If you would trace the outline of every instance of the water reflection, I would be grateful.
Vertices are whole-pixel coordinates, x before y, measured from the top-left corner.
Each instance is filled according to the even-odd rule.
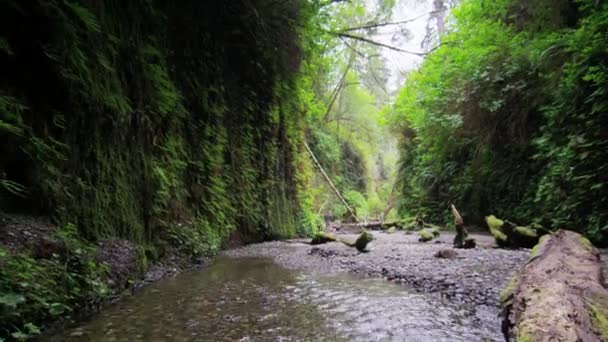
[[[381,280],[359,279],[347,275],[321,276],[302,274],[287,270],[266,259],[241,259],[221,258],[207,269],[189,272],[154,284],[102,312],[91,321],[45,340],[52,341],[324,341],[338,341],[343,340],[368,341],[502,341],[495,308],[478,308],[464,309],[452,304],[439,302],[423,295],[406,292],[404,288]]]

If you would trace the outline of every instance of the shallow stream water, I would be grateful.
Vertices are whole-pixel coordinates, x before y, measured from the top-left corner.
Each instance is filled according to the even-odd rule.
[[[164,280],[147,287],[103,311],[90,321],[43,340],[48,341],[406,341],[502,341],[499,319],[496,315],[496,308],[482,306],[466,307],[435,297],[410,291],[405,287],[377,279],[357,278],[344,273],[328,275],[308,274],[284,269],[268,259],[236,258],[221,257],[208,268],[184,273],[174,278]]]

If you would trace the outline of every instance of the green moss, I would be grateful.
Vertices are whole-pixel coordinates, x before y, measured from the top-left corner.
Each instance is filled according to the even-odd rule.
[[[526,237],[532,238],[536,238],[539,236],[538,235],[535,229],[528,227],[522,226],[518,226],[515,228],[515,232]]]
[[[589,303],[590,311],[595,327],[602,336],[604,340],[608,340],[608,312],[605,310],[601,310],[599,307]]]
[[[487,224],[490,229],[498,229],[499,231],[500,227],[504,224],[504,221],[497,218],[494,215],[490,215],[486,217],[486,222]]]
[[[501,228],[504,223],[504,221],[497,218],[493,215],[491,215],[486,217],[486,222],[492,235],[493,235],[498,245],[504,245],[507,241],[508,239],[506,235],[502,232]]]
[[[534,342],[532,335],[528,333],[520,332],[517,339],[518,342]]]
[[[515,274],[509,281],[506,286],[502,289],[499,295],[500,304],[501,303],[506,303],[513,292],[517,286],[518,282],[518,278]]]
[[[581,236],[580,241],[584,248],[591,252],[594,248],[594,246],[591,242],[590,240],[583,236]]]
[[[550,237],[550,235],[548,234],[543,236],[542,236],[538,242],[532,249],[531,253],[530,258],[533,258],[537,256],[540,250],[540,247],[542,243]]]
[[[386,233],[391,234],[395,232],[396,230],[396,228],[394,227],[389,228],[386,232]]]
[[[599,296],[595,295],[589,300],[587,304],[594,328],[601,335],[603,339],[608,341],[608,298],[604,296]]]
[[[419,236],[419,241],[422,242],[427,242],[431,240],[435,237],[433,233],[430,231],[426,229],[421,229],[418,234]]]
[[[314,236],[311,241],[312,246],[313,245],[324,244],[324,243],[337,241],[335,235],[329,233],[323,232],[319,232],[314,235]]]

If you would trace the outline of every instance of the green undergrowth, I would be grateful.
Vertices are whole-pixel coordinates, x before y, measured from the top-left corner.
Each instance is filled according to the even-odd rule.
[[[440,39],[442,44],[425,58],[420,68],[409,74],[394,105],[386,110],[387,118],[400,136],[400,160],[399,185],[402,195],[398,204],[402,215],[420,213],[429,221],[441,223],[450,220],[446,206],[456,202],[467,224],[481,224],[485,215],[496,213],[516,222],[537,222],[551,229],[567,228],[580,231],[596,245],[608,245],[608,205],[604,167],[608,156],[603,130],[608,124],[606,113],[608,106],[608,70],[606,66],[608,3],[588,0],[539,0],[534,2],[519,0],[463,0],[451,11],[450,28]]]
[[[111,293],[103,280],[108,268],[95,262],[95,246],[80,238],[75,226],[68,224],[57,230],[52,237],[57,244],[49,256],[35,258],[31,251],[22,251],[14,254],[0,247],[0,320],[2,324],[0,330],[0,338],[9,337],[19,340],[37,335],[44,324],[90,305],[94,305]]]

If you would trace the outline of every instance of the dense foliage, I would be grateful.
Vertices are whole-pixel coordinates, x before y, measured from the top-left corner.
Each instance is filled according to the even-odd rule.
[[[153,239],[180,221],[206,233],[210,249],[217,248],[222,240],[237,226],[249,237],[261,238],[294,234],[298,223],[293,217],[299,209],[296,175],[299,161],[299,146],[303,133],[297,99],[293,97],[301,53],[297,29],[304,20],[300,2],[284,2],[279,6],[271,1],[260,0],[253,3],[243,1],[169,4],[145,1],[128,3],[55,1],[27,3],[10,2],[3,11],[2,66],[4,74],[1,99],[2,175],[2,202],[4,210],[35,207],[42,213],[55,215],[57,222],[74,222],[88,239],[118,236],[141,242]]]
[[[360,220],[377,219],[390,212],[390,207],[387,203],[392,190],[397,152],[394,139],[389,133],[387,128],[380,125],[380,111],[388,99],[386,85],[388,77],[386,61],[379,52],[380,47],[354,39],[347,40],[337,36],[340,32],[348,32],[354,36],[365,37],[373,33],[374,29],[354,30],[374,22],[388,21],[395,1],[379,1],[372,3],[360,0],[346,2],[327,2],[319,6],[314,24],[309,33],[318,38],[306,59],[302,73],[309,86],[306,97],[307,123],[307,140],[314,154],[343,196],[356,213]],[[336,219],[352,219],[350,215],[319,172],[315,172],[309,186],[313,207],[318,214],[329,214]]]
[[[446,220],[448,203],[455,202],[469,223],[481,223],[483,216],[493,213],[521,223],[537,222],[552,228],[569,228],[585,232],[595,242],[608,243],[608,198],[607,194],[608,140],[608,3],[595,1],[539,1],[501,0],[497,1],[465,1],[453,11],[449,33],[441,38],[441,46],[426,58],[421,69],[410,74],[389,116],[401,136],[402,159],[400,169],[401,211],[405,216],[422,213],[435,220]]]
[[[236,230],[239,239],[249,241],[313,234],[321,221],[311,212],[311,199],[306,187],[311,176],[310,162],[303,149],[306,82],[300,75],[301,59],[313,43],[302,41],[316,7],[307,1],[123,1],[54,0],[48,1],[4,1],[1,6],[0,62],[3,77],[0,86],[0,212],[50,216],[59,227],[71,226],[75,241],[121,238],[145,248],[149,257],[162,257],[166,241],[185,254],[195,256],[214,254]],[[68,311],[88,300],[98,289],[86,282],[96,281],[98,274],[83,253],[79,259],[84,265],[64,261],[61,253],[54,259],[35,260],[27,253],[1,250],[0,337],[11,332],[18,334],[34,333],[40,320]]]

